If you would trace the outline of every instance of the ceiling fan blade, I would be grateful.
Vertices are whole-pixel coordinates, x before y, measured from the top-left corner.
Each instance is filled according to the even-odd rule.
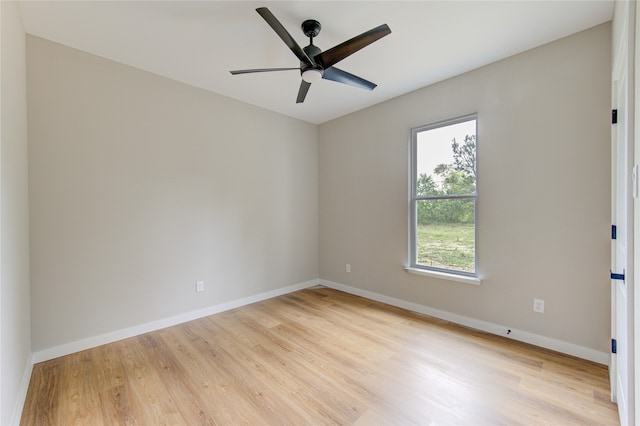
[[[312,84],[307,82],[303,80],[302,79],[301,83],[297,97],[296,103],[303,103],[307,94],[308,91],[311,85]]]
[[[373,90],[377,85],[360,77],[334,67],[331,67],[323,71],[323,79],[325,79],[333,81],[368,90]]]
[[[275,71],[297,70],[298,70],[299,72],[300,68],[266,68],[264,69],[257,69],[235,70],[229,72],[233,75],[252,73],[270,72]]]
[[[314,57],[315,62],[321,65],[325,70],[335,64],[354,53],[363,48],[385,36],[391,33],[391,31],[387,24],[383,24],[336,46],[321,53]]]
[[[301,61],[309,64],[313,64],[313,62],[287,31],[284,27],[270,11],[265,7],[261,7],[256,9],[256,10],[272,28],[290,49],[298,58]]]

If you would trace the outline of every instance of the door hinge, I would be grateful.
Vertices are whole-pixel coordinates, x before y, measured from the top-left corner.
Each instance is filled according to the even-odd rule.
[[[610,276],[612,280],[619,280],[623,281],[625,280],[625,276],[623,272],[623,274],[619,274],[611,272]]]
[[[612,115],[611,120],[612,118],[612,124],[617,124],[618,119],[617,118],[617,113],[618,113],[617,109],[613,109],[612,111]]]
[[[613,240],[617,239],[617,229],[616,225],[611,225],[611,239]]]
[[[617,352],[617,343],[616,339],[611,339],[611,352],[612,354],[616,354]]]

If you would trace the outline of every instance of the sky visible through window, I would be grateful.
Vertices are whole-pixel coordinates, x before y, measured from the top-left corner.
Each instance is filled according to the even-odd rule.
[[[453,164],[453,154],[451,146],[452,140],[455,138],[458,143],[463,144],[466,135],[476,135],[476,119],[468,121],[452,125],[448,125],[426,131],[421,132],[417,134],[417,177],[421,174],[431,175],[437,183],[441,183],[441,178],[433,173],[434,168],[440,164]]]

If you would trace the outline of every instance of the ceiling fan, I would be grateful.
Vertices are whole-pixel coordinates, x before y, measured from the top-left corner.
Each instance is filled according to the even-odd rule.
[[[385,24],[376,27],[338,45],[324,52],[313,44],[313,40],[319,33],[321,29],[320,23],[315,20],[305,20],[301,26],[305,35],[310,38],[310,44],[302,49],[267,7],[261,7],[256,10],[279,36],[300,61],[300,66],[296,68],[279,68],[251,69],[230,71],[231,75],[265,72],[293,70],[297,70],[301,72],[302,79],[296,102],[302,104],[312,83],[325,79],[369,90],[374,90],[376,84],[332,66],[370,44],[391,33],[390,28]]]

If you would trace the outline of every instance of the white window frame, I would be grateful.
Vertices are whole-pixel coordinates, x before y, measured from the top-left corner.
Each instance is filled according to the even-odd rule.
[[[478,161],[477,151],[478,143],[478,113],[467,115],[430,124],[411,129],[410,168],[410,179],[409,250],[409,265],[406,270],[414,274],[423,275],[471,284],[480,284],[481,280],[478,274],[478,171],[477,165]],[[419,133],[472,120],[476,120],[476,178],[475,193],[462,195],[417,196],[417,137]],[[440,199],[473,199],[475,204],[474,215],[474,248],[475,272],[440,268],[417,264],[417,200],[436,200]]]

